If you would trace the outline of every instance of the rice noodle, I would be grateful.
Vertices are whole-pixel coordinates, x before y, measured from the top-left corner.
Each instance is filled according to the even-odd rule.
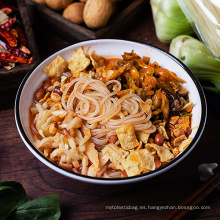
[[[152,133],[156,131],[155,126],[150,122],[151,115],[151,111],[149,115],[146,115],[138,103],[143,100],[136,94],[128,94],[119,99],[114,96],[118,93],[116,92],[121,90],[121,83],[116,80],[111,80],[105,83],[99,80],[83,78],[77,78],[71,81],[64,91],[62,97],[62,104],[65,110],[72,111],[80,118],[86,121],[86,126],[91,129],[92,141],[95,145],[100,145],[105,146],[108,141],[108,137],[116,134],[115,130],[125,124],[130,123],[133,125],[135,130],[140,130],[144,131],[148,133]],[[70,89],[74,84],[74,87],[69,96],[68,100],[66,100],[66,96]],[[113,93],[108,89],[109,85],[112,85],[114,89]],[[123,111],[127,111],[128,115],[124,115]],[[100,125],[102,126],[100,129]]]

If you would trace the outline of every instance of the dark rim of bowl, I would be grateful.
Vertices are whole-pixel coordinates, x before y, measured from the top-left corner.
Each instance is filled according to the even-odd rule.
[[[204,92],[198,80],[185,64],[169,53],[157,47],[150,44],[144,43],[139,41],[135,41],[118,39],[93,39],[89,40],[86,40],[78,43],[81,43],[91,41],[105,40],[118,41],[124,41],[128,42],[141,44],[152,48],[158,51],[167,56],[174,61],[186,71],[193,81],[198,91],[201,101],[201,119],[199,127],[197,132],[195,136],[189,146],[177,157],[172,160],[172,161],[161,167],[152,171],[142,174],[136,176],[120,178],[109,178],[93,177],[80,174],[68,170],[54,163],[50,160],[44,156],[36,149],[28,138],[23,128],[20,117],[19,110],[19,105],[22,91],[25,84],[29,77],[38,65],[56,52],[52,53],[44,58],[29,71],[24,78],[19,87],[15,100],[15,117],[17,124],[19,130],[25,140],[38,155],[55,167],[74,176],[75,175],[81,178],[89,179],[94,180],[100,180],[108,182],[112,182],[120,180],[122,182],[126,182],[130,180],[149,176],[149,178],[155,176],[152,174],[159,174],[173,167],[172,165],[174,165],[180,162],[180,158],[185,158],[189,152],[193,149],[199,140],[202,134],[205,127],[207,115],[207,108],[205,96]],[[69,46],[65,47],[60,50],[62,50],[71,46],[70,44]]]

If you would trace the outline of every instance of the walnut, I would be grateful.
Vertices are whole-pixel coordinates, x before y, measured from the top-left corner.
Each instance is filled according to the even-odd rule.
[[[85,24],[90,28],[94,29],[96,28],[100,28],[106,25],[109,19],[112,14],[113,9],[112,4],[110,0],[88,0],[85,5],[83,16]]]

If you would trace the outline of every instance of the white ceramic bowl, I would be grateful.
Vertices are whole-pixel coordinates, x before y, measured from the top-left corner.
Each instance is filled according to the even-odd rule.
[[[65,48],[55,53],[42,61],[27,74],[21,84],[18,91],[15,104],[15,114],[16,124],[21,137],[27,147],[39,160],[52,169],[59,173],[69,177],[75,179],[92,183],[105,184],[119,184],[130,183],[148,179],[164,172],[174,166],[186,157],[192,150],[195,147],[203,132],[206,120],[206,112],[207,114],[205,97],[202,89],[198,81],[191,71],[180,61],[168,53],[156,47],[142,43],[122,40],[104,39],[100,39],[98,40],[93,40],[81,42]],[[193,128],[191,136],[193,139],[192,143],[188,146],[186,150],[184,151],[168,164],[154,171],[144,174],[132,177],[111,179],[97,178],[85,176],[63,169],[46,158],[33,146],[33,138],[30,130],[29,119],[29,108],[33,101],[33,97],[35,93],[47,78],[42,69],[52,61],[57,55],[61,55],[64,59],[68,59],[71,55],[75,53],[75,49],[80,49],[83,45],[85,51],[89,50],[90,52],[95,51],[98,55],[106,57],[120,57],[125,52],[131,52],[133,49],[140,56],[150,56],[150,62],[158,62],[161,67],[166,68],[174,72],[181,78],[187,82],[183,85],[189,92],[189,98],[194,104],[192,122],[192,128]]]

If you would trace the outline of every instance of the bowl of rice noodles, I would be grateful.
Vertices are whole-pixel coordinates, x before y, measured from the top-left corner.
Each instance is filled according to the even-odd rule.
[[[160,174],[173,167],[187,156],[197,144],[203,132],[206,120],[206,103],[203,91],[198,81],[191,71],[175,57],[157,47],[143,43],[122,40],[106,39],[100,39],[81,42],[65,48],[44,59],[25,76],[18,90],[15,103],[15,114],[16,124],[20,135],[27,148],[43,163],[50,168],[61,174],[77,180],[100,184],[120,184],[131,183],[148,179]]]

